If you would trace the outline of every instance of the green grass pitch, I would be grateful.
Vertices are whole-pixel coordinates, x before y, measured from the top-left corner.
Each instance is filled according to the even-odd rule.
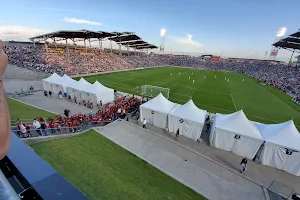
[[[226,72],[208,71],[194,69],[171,67],[156,68],[114,73],[84,77],[88,81],[93,82],[97,80],[101,83],[116,90],[134,94],[136,94],[136,87],[144,84],[168,88],[170,89],[170,100],[177,103],[183,104],[192,98],[197,106],[212,113],[231,113],[236,111],[242,109],[250,120],[266,123],[275,123],[284,122],[293,119],[296,125],[300,128],[300,107],[291,101],[291,97],[270,86],[263,86],[256,83],[256,80],[243,74],[238,74]],[[229,83],[224,79],[229,79]]]

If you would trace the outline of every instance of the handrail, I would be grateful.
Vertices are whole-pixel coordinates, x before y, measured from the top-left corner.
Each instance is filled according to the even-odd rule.
[[[47,136],[52,135],[58,135],[72,133],[76,128],[76,132],[82,132],[90,129],[95,127],[102,126],[99,124],[107,124],[112,122],[114,121],[91,121],[86,124],[82,123],[84,124],[74,127],[62,126],[58,128],[59,127],[54,128],[50,128],[42,129],[43,128],[37,129],[33,129],[27,130],[31,132],[28,133],[32,133],[31,131],[39,131],[43,136],[45,133],[45,129],[47,133],[46,137]],[[17,136],[22,137],[23,134],[19,135],[16,133],[20,132],[20,130],[15,128],[16,127],[12,127],[11,130],[11,131],[17,135]],[[30,134],[31,136],[29,137],[38,137],[31,134]],[[70,131],[71,130],[73,131]]]
[[[17,195],[15,191],[12,187],[11,185],[6,178],[2,171],[0,169],[0,199],[11,200],[20,200],[19,196]]]

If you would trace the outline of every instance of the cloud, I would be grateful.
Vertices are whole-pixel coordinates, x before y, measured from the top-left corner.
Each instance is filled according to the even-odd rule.
[[[93,21],[85,20],[85,19],[69,18],[66,17],[62,20],[65,22],[80,24],[86,24],[94,26],[98,26],[102,25],[101,23]]]
[[[188,33],[187,37],[182,37],[184,38],[178,37],[172,37],[174,40],[176,42],[184,45],[196,47],[200,47],[204,46],[200,43],[196,41],[195,41],[192,39],[193,35],[189,34]]]
[[[36,28],[19,26],[0,26],[0,39],[5,40],[25,41],[29,41],[29,38],[35,36],[42,34],[44,34],[52,31],[40,29]]]

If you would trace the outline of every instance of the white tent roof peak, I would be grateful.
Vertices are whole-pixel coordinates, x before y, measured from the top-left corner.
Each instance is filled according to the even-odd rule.
[[[147,108],[152,110],[164,113],[169,113],[177,104],[172,102],[167,99],[160,93],[156,97],[141,105],[141,107]]]
[[[263,138],[260,132],[256,126],[248,120],[248,119],[244,113],[243,110],[241,110],[234,113],[228,114],[221,114],[217,113],[216,116],[216,127],[224,130],[228,130],[235,133],[246,136],[263,140]]]
[[[293,121],[294,120],[291,120],[286,122],[277,124],[264,124],[256,122],[255,123],[258,128],[263,136],[266,142],[267,142],[279,145],[287,148],[291,148],[295,150],[299,150],[300,152],[300,134],[297,129]]]
[[[45,81],[51,82],[55,81],[59,82],[58,81],[62,80],[62,77],[55,73],[52,74],[52,75],[47,78],[43,79]]]
[[[83,78],[82,77],[79,81],[79,83],[87,84],[91,84]]]
[[[96,80],[93,84],[95,87],[96,88],[108,90],[112,89],[110,88],[109,88],[100,83]]]
[[[194,103],[192,99],[191,98],[188,102],[183,105],[180,105],[171,111],[170,115],[172,115],[178,117],[196,122],[204,123],[205,119],[207,112],[206,110],[203,110],[197,107]]]

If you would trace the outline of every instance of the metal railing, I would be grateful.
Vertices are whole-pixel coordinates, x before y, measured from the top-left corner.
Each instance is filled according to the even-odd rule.
[[[270,200],[288,200],[289,196],[290,198],[294,192],[294,190],[290,187],[282,183],[275,180],[271,184],[267,189],[269,194]]]
[[[33,129],[27,130],[27,132],[26,133],[22,133],[20,130],[15,127],[13,127],[11,131],[17,135],[19,137],[35,137],[44,136],[57,135],[73,133],[77,133],[85,131],[91,128],[102,126],[103,126],[112,122],[113,121],[91,121],[87,122],[84,122],[81,124],[77,126],[73,127],[68,127],[64,126],[53,128],[47,128],[43,129],[41,128],[37,129]]]

